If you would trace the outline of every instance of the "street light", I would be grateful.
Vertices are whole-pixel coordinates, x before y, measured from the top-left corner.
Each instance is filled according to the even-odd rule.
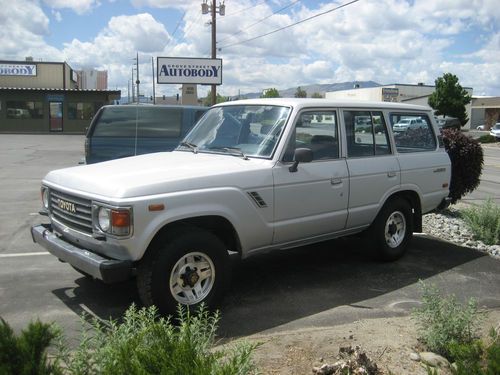
[[[207,14],[211,11],[211,58],[214,59],[216,58],[216,13],[218,13],[222,16],[226,15],[225,14],[225,6],[224,2],[218,4],[220,5],[216,7],[216,0],[212,0],[212,4],[208,4],[208,0],[203,0],[203,3],[201,4],[202,10],[202,14]],[[212,105],[216,105],[216,86],[214,83],[211,87],[211,101]]]

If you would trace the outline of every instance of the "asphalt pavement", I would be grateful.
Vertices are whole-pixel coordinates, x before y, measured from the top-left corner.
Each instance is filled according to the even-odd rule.
[[[235,266],[232,285],[221,307],[222,316],[220,334],[226,337],[237,337],[251,334],[279,332],[303,328],[332,326],[362,319],[408,315],[420,299],[419,280],[435,283],[446,294],[454,294],[463,300],[474,296],[482,307],[500,310],[500,262],[474,250],[458,246],[424,235],[416,235],[406,256],[394,263],[379,263],[370,259],[370,245],[354,238],[336,240],[305,247],[256,256]],[[17,330],[23,328],[29,320],[38,318],[45,322],[53,321],[64,327],[69,337],[78,337],[81,324],[80,316],[84,312],[100,318],[119,318],[131,303],[139,303],[134,281],[110,285],[86,279],[66,264],[61,263],[31,241],[30,226],[47,220],[37,214],[40,207],[40,181],[49,170],[78,164],[83,154],[83,136],[55,135],[12,135],[0,134],[0,304],[0,316],[5,319]],[[500,147],[486,149],[485,173],[480,188],[468,197],[470,201],[479,202],[486,197],[494,195],[499,203],[500,163]]]

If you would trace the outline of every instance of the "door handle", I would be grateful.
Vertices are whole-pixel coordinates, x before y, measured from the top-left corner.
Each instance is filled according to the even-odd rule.
[[[331,178],[331,184],[334,185],[338,185],[342,183],[342,179],[340,178]]]
[[[396,177],[397,173],[394,171],[389,171],[388,173],[387,171],[387,175],[390,179],[392,177]]]

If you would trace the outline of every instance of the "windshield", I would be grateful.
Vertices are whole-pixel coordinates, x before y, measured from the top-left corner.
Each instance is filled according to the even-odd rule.
[[[253,157],[271,157],[276,146],[290,112],[290,108],[278,106],[260,105],[233,105],[213,108],[209,110],[190,133],[186,137],[179,147],[178,150],[189,150],[197,152],[225,153]]]

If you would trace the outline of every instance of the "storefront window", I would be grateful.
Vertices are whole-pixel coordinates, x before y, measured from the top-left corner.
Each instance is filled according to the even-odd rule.
[[[43,111],[43,102],[25,101],[6,101],[7,114],[7,118],[12,119],[43,119],[44,116]]]
[[[99,107],[97,107],[97,103],[85,102],[68,102],[68,118],[72,120],[91,120]]]

